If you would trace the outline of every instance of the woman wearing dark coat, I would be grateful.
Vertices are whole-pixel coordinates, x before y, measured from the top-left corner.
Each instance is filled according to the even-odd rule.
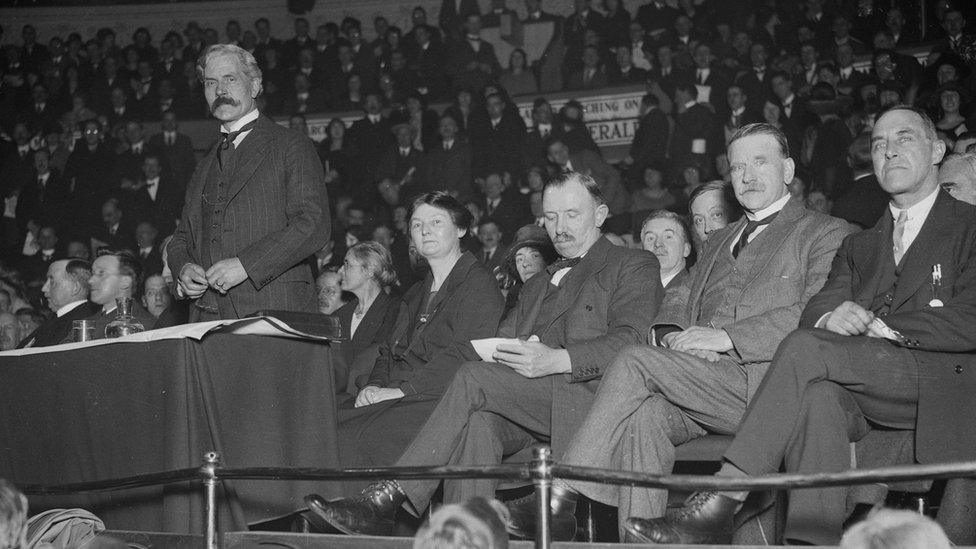
[[[340,272],[342,290],[356,296],[332,314],[339,319],[342,332],[342,341],[336,345],[335,387],[338,393],[356,394],[356,381],[359,376],[369,374],[378,355],[378,349],[393,329],[400,301],[399,296],[389,292],[397,280],[390,252],[376,241],[364,241],[354,245],[346,252]]]
[[[399,306],[395,325],[366,381],[362,384],[354,403],[350,399],[339,404],[340,459],[343,467],[371,467],[392,465],[428,418],[461,364],[479,358],[469,341],[494,336],[503,310],[503,300],[495,279],[472,254],[460,250],[460,239],[467,230],[469,212],[447,193],[435,192],[423,195],[414,202],[410,225],[411,240],[431,267],[425,279],[412,287],[404,296]]]

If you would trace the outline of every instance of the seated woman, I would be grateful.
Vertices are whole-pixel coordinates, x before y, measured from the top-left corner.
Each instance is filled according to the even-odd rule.
[[[514,308],[521,288],[530,277],[544,270],[558,257],[550,238],[545,228],[531,224],[522,227],[517,231],[513,242],[509,247],[504,264],[514,284],[509,288],[506,297],[506,312]]]
[[[356,394],[356,378],[361,374],[368,374],[376,360],[379,346],[392,329],[396,318],[399,299],[389,293],[397,280],[390,252],[376,241],[364,241],[356,244],[347,251],[340,272],[342,290],[351,293],[356,296],[333,314],[340,320],[343,341],[337,347],[339,360],[335,369],[337,392]]]
[[[431,192],[415,198],[409,223],[410,237],[419,254],[430,265],[426,278],[408,290],[399,306],[395,324],[387,340],[380,348],[379,357],[354,402],[340,403],[338,420],[340,461],[344,467],[391,466],[425,422],[462,363],[479,359],[469,340],[495,336],[504,303],[495,279],[472,254],[461,251],[460,240],[469,225],[469,212],[455,198],[444,192]]]

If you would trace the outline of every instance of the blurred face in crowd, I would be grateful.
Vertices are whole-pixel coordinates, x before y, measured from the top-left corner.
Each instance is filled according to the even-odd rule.
[[[49,154],[47,150],[42,149],[35,152],[34,159],[34,166],[39,176],[46,174],[50,171],[49,160]]]
[[[69,258],[75,258],[87,260],[90,258],[90,253],[88,247],[83,242],[77,241],[72,241],[67,244],[66,253]]]
[[[18,321],[14,314],[8,312],[4,312],[0,314],[0,350],[5,351],[15,349],[20,339],[20,333]]]
[[[370,94],[366,96],[364,103],[364,108],[365,112],[371,115],[376,115],[380,114],[381,110],[381,104],[380,100],[378,96],[374,94]]]
[[[701,194],[688,206],[691,214],[695,235],[699,242],[705,242],[711,233],[723,228],[729,223],[728,215],[722,191],[718,190],[712,190]]]
[[[945,30],[950,37],[954,37],[960,34],[967,23],[961,12],[957,10],[950,10],[945,15],[942,24]]]
[[[794,164],[792,159],[784,157],[777,140],[770,134],[753,134],[733,141],[728,148],[732,183],[737,199],[746,210],[756,212],[769,206],[787,194],[787,184],[792,180],[794,173]]]
[[[954,90],[946,90],[941,93],[940,98],[940,104],[943,111],[947,113],[957,113],[960,108],[960,94]]]
[[[143,174],[147,180],[153,179],[159,177],[161,171],[159,159],[153,156],[149,156],[144,159],[142,168]]]
[[[708,68],[710,65],[712,57],[710,47],[702,43],[695,48],[693,57],[696,67],[701,69]]]
[[[460,247],[460,238],[464,236],[466,229],[456,226],[449,211],[427,204],[421,204],[414,212],[410,220],[410,233],[412,241],[421,255],[428,259],[445,258],[459,251]]]
[[[103,305],[113,305],[117,297],[129,296],[133,282],[130,277],[121,275],[119,268],[119,259],[114,256],[107,255],[96,258],[92,266],[92,275],[89,281],[91,289],[91,301]]]
[[[747,97],[741,88],[737,86],[730,86],[727,91],[727,100],[729,108],[734,111],[745,106]]]
[[[772,78],[771,85],[775,94],[781,101],[785,100],[793,93],[791,84],[787,78],[781,75],[778,75]]]
[[[402,148],[407,148],[411,146],[413,135],[411,127],[406,124],[400,124],[395,131],[395,136],[398,146]]]
[[[818,57],[818,52],[814,46],[810,44],[806,44],[801,47],[800,52],[801,61],[804,67],[808,68],[816,65]]]
[[[685,232],[678,220],[662,217],[649,220],[643,225],[641,233],[641,243],[644,250],[652,252],[658,259],[662,276],[673,273],[684,268],[686,259],[691,254],[691,246],[685,236]]]
[[[896,204],[911,205],[928,195],[937,183],[936,167],[941,161],[945,151],[945,144],[932,136],[925,135],[922,118],[912,111],[897,109],[888,111],[877,120],[872,132],[872,158],[875,174],[882,188],[891,195]]]
[[[968,158],[955,156],[947,158],[939,168],[938,177],[940,186],[956,199],[976,206],[976,158],[971,153]]]
[[[157,318],[168,308],[172,301],[172,297],[162,275],[155,274],[148,277],[145,282],[145,291],[142,300],[143,305],[153,316]]]
[[[645,187],[652,190],[656,190],[661,189],[663,182],[663,175],[661,171],[652,167],[648,167],[644,169],[643,180]]]
[[[886,53],[878,55],[874,58],[874,69],[878,76],[882,80],[887,80],[893,78],[896,66],[890,54]]]
[[[518,275],[520,279],[523,283],[536,274],[546,268],[545,260],[541,252],[534,247],[530,246],[524,246],[517,251],[515,257],[515,264]]]
[[[588,250],[601,236],[600,228],[610,212],[605,204],[599,204],[582,183],[577,180],[571,179],[559,185],[550,185],[543,194],[544,225],[559,255],[565,258],[572,258],[580,256]]]
[[[480,35],[481,25],[480,15],[472,14],[467,17],[465,24],[465,28],[468,34],[474,36]]]
[[[497,248],[501,241],[502,234],[498,226],[493,222],[488,222],[481,225],[478,232],[478,239],[486,250],[493,250]]]
[[[122,212],[114,202],[111,201],[104,204],[102,208],[102,219],[105,226],[109,228],[120,222],[122,216]]]
[[[391,250],[394,241],[393,234],[390,228],[382,225],[375,228],[372,235],[372,239],[380,244],[388,250]]]
[[[51,263],[48,269],[42,291],[47,300],[49,308],[55,312],[67,304],[85,297],[81,288],[78,287],[78,283],[68,276],[66,269],[69,260],[59,260]]]
[[[550,161],[559,166],[565,166],[570,159],[569,150],[567,146],[560,141],[555,141],[548,147],[548,157]]]
[[[323,314],[332,314],[342,306],[342,301],[341,276],[337,273],[329,272],[325,272],[317,278],[318,293],[317,297],[319,309]]]
[[[486,99],[486,106],[489,116],[493,120],[499,119],[502,117],[504,110],[504,102],[498,95],[492,95]]]
[[[766,63],[766,52],[765,47],[762,43],[752,44],[750,51],[750,59],[754,67],[764,67]]]
[[[113,88],[110,95],[110,100],[112,104],[113,108],[116,108],[124,106],[126,102],[126,94],[122,89],[118,88]]]
[[[42,250],[52,250],[57,246],[58,238],[55,229],[49,226],[45,226],[39,230],[37,240]]]
[[[153,225],[147,222],[140,222],[136,229],[136,239],[137,245],[141,248],[150,247],[154,245],[158,232],[153,226]]]
[[[958,73],[955,67],[950,64],[946,63],[939,66],[936,74],[938,82],[940,85],[958,80]]]
[[[809,194],[805,202],[808,209],[829,215],[832,203],[822,191],[816,190]]]
[[[504,189],[504,182],[499,174],[490,174],[485,178],[484,189],[486,197],[493,200],[500,197]]]
[[[840,68],[845,68],[850,67],[853,63],[854,56],[852,47],[848,44],[838,45],[835,55],[837,64]]]
[[[261,89],[261,79],[249,77],[245,72],[245,68],[238,59],[237,55],[229,54],[213,55],[207,62],[203,74],[205,96],[211,111],[217,119],[225,123],[232,123],[256,108],[255,101]]]
[[[22,123],[19,123],[15,125],[13,132],[13,138],[15,142],[18,146],[23,146],[29,143],[30,137],[30,133],[26,125]]]
[[[457,123],[453,118],[449,117],[440,118],[439,125],[439,134],[444,142],[451,141],[455,139],[457,132]]]
[[[143,135],[142,128],[140,124],[134,122],[126,123],[125,130],[125,136],[129,144],[135,144],[141,142],[143,139]]]

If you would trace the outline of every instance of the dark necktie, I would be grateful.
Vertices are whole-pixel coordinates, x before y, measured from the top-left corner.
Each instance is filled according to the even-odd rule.
[[[546,270],[549,275],[551,276],[560,270],[566,268],[571,268],[576,266],[582,259],[581,257],[574,257],[576,258],[565,259],[565,258],[557,260],[548,266]]]
[[[233,150],[232,148],[234,142],[240,134],[252,130],[258,120],[254,120],[235,131],[227,133],[221,133],[222,139],[218,149],[218,161],[220,164],[220,168],[223,169],[224,164],[228,161]]]
[[[484,261],[487,265],[488,262],[490,262],[491,256],[491,252],[487,250],[484,253]]]
[[[746,246],[749,242],[749,238],[759,227],[767,225],[775,219],[779,212],[776,212],[760,220],[749,220],[746,225],[740,237],[734,246],[732,252],[733,257],[737,258],[740,253]]]

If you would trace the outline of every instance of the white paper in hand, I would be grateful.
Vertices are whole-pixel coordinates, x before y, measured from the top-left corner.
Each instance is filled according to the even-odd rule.
[[[493,356],[499,344],[519,344],[523,342],[515,338],[499,338],[487,338],[470,341],[481,359],[486,362],[495,362]],[[528,341],[540,341],[537,336],[533,335],[528,338]]]

